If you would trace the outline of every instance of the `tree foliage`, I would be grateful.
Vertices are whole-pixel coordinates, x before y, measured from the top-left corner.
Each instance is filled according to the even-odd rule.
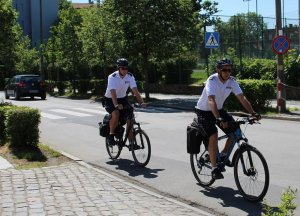
[[[84,69],[84,63],[82,57],[82,43],[79,38],[79,34],[80,26],[82,20],[80,14],[76,9],[72,7],[71,3],[67,2],[66,0],[62,0],[60,3],[58,19],[59,17],[58,24],[52,28],[52,37],[47,44],[45,49],[45,53],[46,59],[50,60],[49,56],[51,56],[52,60],[55,59],[57,65],[65,73],[60,75],[69,80],[84,78],[88,75]]]
[[[0,63],[1,81],[1,85],[3,88],[4,78],[10,76],[9,71],[13,71],[14,69],[14,61],[15,53],[16,45],[15,47],[16,41],[16,27],[17,23],[16,21],[17,15],[12,6],[12,1],[10,0],[0,0],[0,22],[1,26],[0,31]]]
[[[20,74],[31,73],[37,73],[39,70],[39,55],[38,51],[34,48],[31,48],[31,46],[30,39],[26,35],[25,38],[22,34],[22,29],[18,26],[19,30],[17,32],[16,39],[17,37],[16,48],[16,54],[15,65],[16,73]]]
[[[267,29],[267,25],[263,21],[262,16],[257,14],[253,12],[250,12],[246,14],[242,13],[239,13],[229,18],[228,22],[224,22],[220,21],[220,22],[216,24],[216,29],[222,37],[220,37],[220,42],[222,45],[221,50],[222,48],[224,52],[229,46],[237,50],[243,54],[247,54],[248,57],[255,56],[256,52],[261,52],[261,45],[259,41],[261,41],[263,36],[263,31]]]
[[[160,82],[175,83],[177,82],[186,83],[197,61],[199,54],[200,31],[197,27],[199,20],[199,10],[200,6],[198,1],[188,0],[181,0],[167,1],[155,0],[151,1],[145,0],[132,0],[129,5],[128,2],[119,0],[106,0],[102,2],[97,2],[90,7],[76,11],[66,0],[61,0],[58,23],[52,29],[52,35],[44,49],[44,55],[48,65],[52,65],[52,68],[61,68],[65,78],[71,79],[94,78],[104,78],[115,69],[115,59],[122,57],[128,58],[131,63],[131,69],[137,78],[146,82]]]
[[[0,0],[0,21],[1,25],[0,32],[0,70],[1,74],[0,79],[0,87],[3,88],[4,82],[4,78],[10,77],[17,73],[23,73],[36,72],[38,61],[38,56],[36,51],[30,47],[30,40],[22,35],[22,30],[20,26],[17,21],[17,12],[13,9],[11,0]]]

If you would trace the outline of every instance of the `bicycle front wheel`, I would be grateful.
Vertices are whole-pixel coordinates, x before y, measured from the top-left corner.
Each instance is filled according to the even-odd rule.
[[[192,171],[194,176],[198,182],[202,187],[208,187],[214,183],[215,181],[212,177],[211,173],[212,169],[212,167],[210,162],[208,153],[205,149],[205,148],[200,148],[200,151],[199,154],[190,154],[190,162]],[[202,152],[201,149],[202,149],[204,150]]]
[[[132,155],[134,160],[138,166],[145,167],[148,163],[150,159],[151,153],[151,149],[150,140],[147,134],[142,130],[137,130],[135,133],[135,135],[134,144],[131,146],[130,147],[132,151]]]
[[[239,191],[243,197],[247,200],[251,202],[258,202],[262,200],[266,194],[269,186],[269,172],[266,160],[260,152],[255,148],[251,146],[248,146],[240,150],[234,163],[234,175],[235,181]]]
[[[107,136],[105,139],[106,145],[106,149],[110,158],[113,159],[117,159],[120,155],[122,149],[123,148],[119,146],[121,145],[116,144],[120,141],[118,140],[116,140],[116,142],[114,145],[110,145],[108,141],[108,140]]]

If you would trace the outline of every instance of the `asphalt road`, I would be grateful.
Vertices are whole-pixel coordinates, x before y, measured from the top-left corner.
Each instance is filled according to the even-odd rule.
[[[152,148],[152,156],[149,164],[146,168],[142,169],[135,166],[130,152],[126,150],[122,152],[120,159],[116,161],[109,160],[105,148],[104,139],[98,135],[97,123],[101,121],[105,112],[100,104],[87,100],[71,100],[59,98],[49,98],[45,101],[37,99],[33,101],[27,100],[16,101],[8,100],[15,104],[34,107],[41,110],[42,120],[40,127],[42,141],[56,149],[69,153],[87,162],[122,176],[126,179],[148,188],[155,190],[208,210],[213,211],[217,214],[234,215],[260,215],[262,207],[260,203],[254,204],[245,201],[239,194],[234,182],[233,170],[228,168],[225,174],[225,179],[217,181],[211,188],[205,189],[197,185],[190,168],[189,156],[186,152],[186,140],[185,133],[186,127],[195,115],[193,113],[167,108],[152,107],[137,112],[137,119],[150,137]],[[246,134],[252,144],[263,153],[268,163],[271,177],[269,190],[266,198],[272,206],[276,206],[280,201],[280,192],[289,186],[300,189],[300,174],[296,171],[300,160],[298,156],[300,137],[298,137],[300,122],[264,119],[261,125],[248,126]],[[296,201],[300,203],[299,196]],[[296,213],[300,214],[299,208]]]

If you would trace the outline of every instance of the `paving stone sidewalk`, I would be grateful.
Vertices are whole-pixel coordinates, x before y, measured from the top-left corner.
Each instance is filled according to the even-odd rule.
[[[80,164],[76,161],[59,166],[38,168],[27,170],[18,170],[11,168],[0,170],[0,216],[13,215],[40,215],[107,215],[129,216],[168,215],[186,215],[190,216],[203,215],[209,216],[210,214],[206,212],[169,198],[151,192],[127,182],[98,169],[96,169],[86,164]]]

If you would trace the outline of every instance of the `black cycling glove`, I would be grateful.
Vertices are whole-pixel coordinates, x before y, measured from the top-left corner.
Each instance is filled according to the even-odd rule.
[[[223,118],[219,117],[220,118],[216,118],[216,124],[219,125],[222,123],[226,122]]]
[[[253,112],[252,115],[254,117],[258,120],[262,119],[261,118],[261,115],[259,113]]]

